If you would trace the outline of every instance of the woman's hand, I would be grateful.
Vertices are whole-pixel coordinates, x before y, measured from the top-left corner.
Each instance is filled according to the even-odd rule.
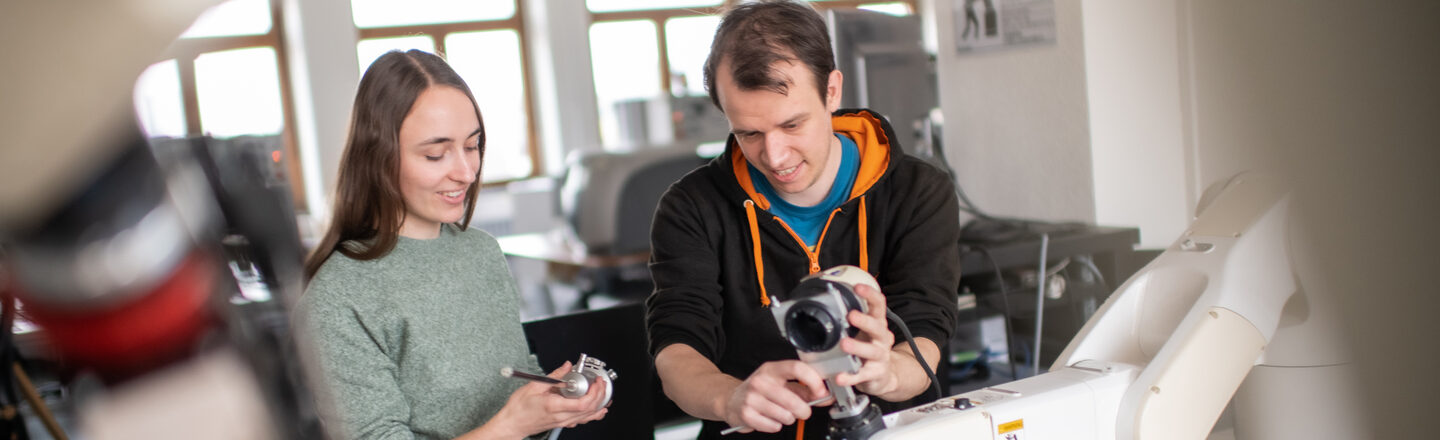
[[[606,386],[605,379],[600,377],[599,381],[591,385],[586,395],[577,399],[569,399],[556,392],[555,385],[530,382],[512,393],[504,407],[486,424],[470,434],[482,434],[474,438],[492,438],[515,439],[561,427],[571,427],[603,418],[609,410],[600,406]],[[569,361],[550,373],[549,377],[560,379],[572,368]]]

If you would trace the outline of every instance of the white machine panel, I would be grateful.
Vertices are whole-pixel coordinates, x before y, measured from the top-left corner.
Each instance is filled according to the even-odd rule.
[[[887,415],[885,419],[888,429],[871,438],[878,440],[914,440],[939,438],[1016,440],[1045,438],[1075,440],[1106,439],[1114,437],[1115,408],[1128,385],[1135,379],[1138,371],[1134,366],[1093,361],[1087,361],[1051,373],[941,399],[934,403]],[[967,398],[970,406],[956,403]]]

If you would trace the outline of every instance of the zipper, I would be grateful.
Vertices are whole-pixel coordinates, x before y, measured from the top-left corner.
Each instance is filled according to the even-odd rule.
[[[781,225],[784,230],[790,234],[806,255],[810,264],[808,270],[808,274],[814,274],[821,271],[819,260],[819,252],[826,236],[829,228],[836,214],[840,212],[842,208],[835,208],[830,214],[827,220],[813,252],[809,248],[793,229],[783,220],[777,216],[772,215],[772,219]]]

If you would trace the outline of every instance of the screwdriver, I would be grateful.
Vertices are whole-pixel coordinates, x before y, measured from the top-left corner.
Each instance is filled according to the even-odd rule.
[[[728,435],[747,428],[747,426],[742,424],[742,425],[731,427],[721,431],[721,435]],[[808,402],[807,403],[808,406],[815,406],[825,402],[831,399],[830,395],[822,398]]]
[[[510,367],[502,367],[500,370],[500,374],[505,377],[511,377],[529,380],[549,384],[565,384],[568,382],[546,376],[533,374],[517,371]]]

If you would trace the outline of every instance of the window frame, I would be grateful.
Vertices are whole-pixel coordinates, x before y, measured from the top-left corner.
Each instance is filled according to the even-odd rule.
[[[298,213],[309,213],[309,208],[305,194],[303,169],[301,165],[295,126],[296,122],[291,81],[289,74],[289,60],[285,45],[282,5],[280,0],[268,0],[271,23],[268,33],[252,35],[193,37],[179,38],[161,56],[160,60],[173,59],[176,63],[184,111],[186,136],[198,136],[204,134],[201,122],[195,63],[198,57],[208,53],[239,49],[269,47],[275,52],[282,118],[281,136],[286,167],[293,205]]]
[[[733,4],[736,0],[726,0],[721,6],[697,8],[693,7],[648,9],[628,11],[590,12],[590,25],[603,22],[639,20],[649,20],[655,25],[659,52],[661,91],[666,94],[672,94],[671,70],[667,44],[666,21],[673,18],[708,16],[718,15]],[[912,14],[919,14],[919,0],[824,0],[808,2],[822,15],[830,9],[855,9],[866,4],[899,2],[907,4]]]
[[[524,19],[524,1],[514,0],[515,13],[506,19],[487,20],[362,28],[355,24],[358,35],[357,42],[370,39],[427,35],[432,40],[436,53],[443,56],[448,53],[445,40],[449,34],[481,31],[510,30],[516,32],[520,47],[520,65],[527,121],[526,125],[527,153],[531,159],[531,167],[527,176],[483,183],[482,187],[502,187],[512,182],[541,176],[544,172],[543,152],[538,141],[537,113],[534,88],[535,80],[530,68],[530,45],[526,37]]]

